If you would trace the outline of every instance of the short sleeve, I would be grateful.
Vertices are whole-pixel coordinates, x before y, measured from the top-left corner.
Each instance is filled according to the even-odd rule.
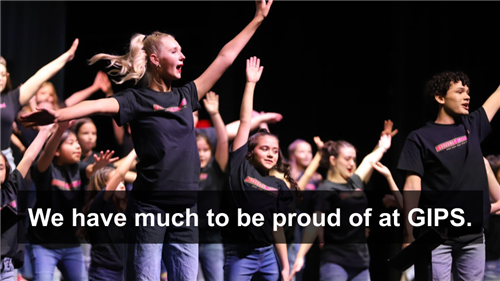
[[[418,144],[416,140],[415,141],[412,133],[406,140],[402,150],[400,156],[399,162],[397,168],[402,171],[413,172],[423,178],[424,171],[422,159],[423,159],[423,154],[422,147]]]
[[[193,112],[198,110],[201,108],[200,104],[198,100],[198,92],[196,86],[196,84],[192,81],[181,87],[177,89],[188,99],[188,102],[191,106]]]
[[[22,105],[20,103],[20,88],[17,88],[11,91],[12,92],[7,93],[9,101],[13,109],[14,113],[18,114],[17,113],[22,107]]]
[[[293,203],[294,198],[292,192],[296,192],[290,190],[283,181],[280,184],[282,187],[279,194],[278,203],[278,212],[280,213],[287,214],[288,212],[288,206],[292,203]]]
[[[488,135],[491,131],[491,125],[489,121],[485,111],[483,107],[480,107],[480,108],[471,113],[468,117],[468,121],[470,122],[471,129],[470,127],[470,133],[476,133],[478,136],[480,141],[482,142]]]
[[[232,144],[229,149],[230,150],[229,154],[228,165],[228,171],[232,174],[236,171],[241,164],[246,160],[246,155],[248,151],[248,143],[246,143],[243,145],[235,151],[233,153],[232,148]]]
[[[137,98],[133,91],[129,89],[118,93],[111,96],[110,98],[113,98],[117,100],[119,104],[119,112],[113,116],[113,117],[116,122],[118,126],[122,126],[127,123],[134,119],[138,111],[138,103]]]
[[[2,188],[0,189],[1,193],[1,208],[15,200],[17,200],[18,191],[23,188],[24,180],[20,172],[16,169],[9,175],[9,179],[2,184]]]
[[[36,160],[31,167],[31,177],[33,181],[35,184],[36,189],[50,189],[50,185],[51,179],[50,179],[53,167],[53,166],[52,162],[47,169],[47,170],[43,172],[39,172],[38,168],[37,167],[38,160]]]
[[[352,176],[351,176],[349,180],[355,190],[357,189],[364,190],[364,184],[359,175],[355,174]]]

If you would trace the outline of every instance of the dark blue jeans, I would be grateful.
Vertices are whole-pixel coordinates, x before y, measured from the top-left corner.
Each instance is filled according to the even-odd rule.
[[[126,239],[129,244],[127,246],[127,255],[126,280],[159,280],[161,273],[161,265],[162,259],[165,264],[169,280],[196,280],[198,269],[198,243],[191,243],[198,240],[198,233],[197,228],[184,226],[176,227],[143,226],[141,222],[140,227],[134,227],[135,223],[135,214],[145,214],[152,213],[156,217],[158,213],[164,218],[166,213],[159,207],[136,200],[131,195],[127,204],[126,214],[127,218],[127,226]],[[190,208],[190,213],[196,213],[197,209],[195,205]],[[177,241],[188,241],[188,243],[180,243]],[[191,221],[191,227],[195,222]],[[183,215],[186,215],[185,210]]]
[[[224,265],[224,280],[227,281],[262,280],[276,281],[281,279],[281,272],[273,246],[269,246],[260,248],[253,248],[247,245],[224,245],[225,264]]]
[[[111,281],[109,280],[118,281],[123,281],[124,279],[124,275],[123,271],[115,271],[101,267],[97,267],[92,264],[91,264],[89,268],[89,281]]]
[[[224,252],[222,244],[200,244],[199,247],[199,258],[201,266],[201,271],[205,281],[219,281],[223,280],[224,272],[223,268],[224,266]]]

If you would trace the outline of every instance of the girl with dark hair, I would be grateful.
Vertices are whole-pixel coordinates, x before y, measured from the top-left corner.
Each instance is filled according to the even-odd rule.
[[[280,226],[277,231],[272,231],[273,214],[278,212],[286,213],[287,206],[292,200],[292,194],[284,181],[268,174],[274,169],[279,173],[283,174],[283,178],[290,183],[292,189],[296,189],[296,183],[290,176],[290,167],[285,161],[280,149],[277,137],[266,130],[260,130],[249,138],[255,85],[260,79],[263,69],[258,58],[254,57],[247,60],[246,74],[247,78],[240,114],[240,125],[230,151],[228,167],[230,195],[225,205],[228,214],[235,214],[237,209],[252,216],[256,213],[262,214],[264,221],[262,226],[258,227],[251,224],[246,227],[240,227],[222,228],[225,255],[224,280],[256,280],[277,280],[281,278],[288,280],[289,269],[284,229]],[[280,260],[282,267],[281,274],[279,268],[277,258]],[[276,245],[277,257],[272,245]]]
[[[24,239],[24,232],[18,234],[18,229],[25,229],[17,224],[24,221],[18,217],[25,211],[18,209],[18,198],[19,190],[24,190],[24,180],[33,162],[38,155],[49,134],[50,130],[52,126],[44,126],[36,138],[28,148],[16,169],[11,174],[9,164],[5,155],[1,153],[0,161],[1,203],[0,207],[2,220],[1,221],[1,249],[0,280],[17,280],[14,269],[19,268],[24,264],[24,248],[23,244],[18,244],[18,240]]]
[[[108,74],[122,76],[118,83],[133,80],[137,82],[145,76],[147,88],[129,89],[108,98],[82,102],[74,106],[56,111],[44,110],[24,116],[24,121],[30,126],[74,119],[97,113],[113,115],[118,126],[130,123],[134,147],[140,161],[136,167],[138,176],[131,194],[126,213],[132,222],[136,213],[155,213],[161,216],[171,211],[188,210],[192,213],[196,212],[196,192],[199,188],[200,167],[194,129],[193,114],[200,106],[198,101],[209,91],[233,62],[267,16],[273,1],[269,1],[256,1],[256,13],[252,21],[234,38],[224,46],[210,66],[196,79],[181,87],[172,87],[173,81],[180,79],[185,57],[178,42],[170,35],[158,32],[149,35],[137,34],[132,37],[130,44],[130,52],[122,56],[98,54],[91,58],[90,64],[102,59],[110,60],[110,66],[118,68],[111,70]],[[176,280],[195,280],[198,270],[198,245],[192,242],[197,241],[198,229],[186,226],[174,229],[184,234],[175,236],[172,228],[148,227],[143,226],[136,228],[127,223],[129,248],[126,279],[135,280],[141,278],[154,280],[160,276],[162,254],[167,267],[169,278]],[[169,249],[162,252],[164,246]]]
[[[93,281],[102,280],[123,280],[124,276],[125,254],[125,236],[123,229],[111,224],[107,227],[84,227],[79,229],[77,235],[89,241],[92,246],[91,251],[91,262],[89,272],[89,280]],[[82,210],[86,217],[88,213],[102,214],[108,218],[111,214],[123,213],[126,209],[127,201],[126,191],[124,183],[124,179],[132,164],[136,157],[135,150],[132,150],[123,160],[116,170],[110,167],[104,167],[98,170],[89,180],[86,203]]]
[[[112,158],[113,152],[101,152],[100,156],[94,156],[96,160],[95,164],[89,165],[80,161],[81,148],[74,133],[68,130],[72,123],[68,121],[59,123],[57,128],[50,138],[31,171],[32,178],[35,183],[37,201],[33,210],[46,210],[50,208],[52,212],[61,214],[70,219],[73,209],[80,210],[83,204],[84,196],[84,187],[92,173],[116,160],[116,158]],[[79,241],[76,236],[76,229],[71,227],[69,222],[60,227],[36,225],[30,225],[28,232],[31,250],[31,262],[36,280],[51,280],[56,264],[65,279],[70,280],[85,280],[87,275],[84,266],[82,250]]]
[[[18,112],[24,105],[28,104],[29,100],[34,96],[42,84],[56,74],[65,64],[73,59],[78,43],[78,39],[76,39],[69,50],[50,63],[41,68],[37,72],[18,88],[12,90],[12,86],[10,80],[10,76],[7,70],[6,60],[0,56],[0,100],[1,140],[1,150],[7,158],[12,168],[15,169],[14,158],[10,147],[11,141],[11,137],[13,130],[13,122],[16,118]]]
[[[341,221],[353,213],[364,213],[368,203],[366,195],[362,192],[372,173],[373,169],[370,163],[379,161],[391,145],[391,134],[383,134],[380,139],[377,148],[365,157],[359,166],[356,165],[356,150],[353,145],[345,141],[329,141],[324,144],[322,154],[321,165],[328,169],[326,180],[320,186],[315,194],[314,211],[320,213],[332,213],[337,207],[343,211]],[[321,252],[320,280],[370,280],[369,267],[369,254],[366,242],[366,232],[364,227],[353,227],[346,221],[339,227],[332,227],[328,225],[324,227],[324,234],[325,244]],[[301,270],[304,262],[304,257],[310,248],[320,229],[311,224],[305,231],[303,241],[298,253],[293,267],[292,274]]]

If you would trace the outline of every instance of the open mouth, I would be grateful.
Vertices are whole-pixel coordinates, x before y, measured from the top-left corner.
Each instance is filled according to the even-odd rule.
[[[466,104],[462,104],[463,108],[467,110],[469,110],[469,103],[464,103]]]
[[[183,64],[181,64],[176,67],[176,68],[179,73],[183,72],[182,71],[182,68]]]
[[[351,168],[352,169],[348,169],[346,170],[350,173],[352,173],[353,169]]]

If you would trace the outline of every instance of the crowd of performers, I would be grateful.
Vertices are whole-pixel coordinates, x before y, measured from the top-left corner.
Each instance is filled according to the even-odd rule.
[[[428,81],[426,91],[439,108],[436,120],[408,134],[397,168],[407,173],[404,187],[397,187],[390,170],[379,161],[391,146],[391,139],[397,133],[390,120],[386,120],[381,135],[373,137],[374,149],[359,162],[355,146],[344,140],[323,142],[318,136],[314,138],[316,155],[308,140],[297,139],[288,146],[288,160],[282,154],[278,137],[269,131],[267,124],[279,122],[283,117],[278,113],[253,111],[254,90],[264,71],[260,59],[251,56],[246,62],[246,81],[238,121],[226,125],[219,113],[219,96],[210,90],[235,59],[268,15],[273,1],[256,1],[256,15],[241,32],[224,46],[210,66],[195,80],[176,88],[171,82],[180,79],[185,57],[179,44],[172,35],[156,32],[148,35],[136,34],[131,38],[129,54],[121,55],[96,54],[89,63],[108,60],[119,85],[127,80],[144,81],[146,86],[131,88],[114,94],[107,74],[99,72],[91,86],[59,102],[53,85],[48,80],[74,58],[78,43],[78,38],[67,52],[43,67],[18,88],[11,86],[6,60],[0,59],[1,119],[1,155],[0,159],[2,215],[1,280],[155,280],[196,280],[201,277],[206,280],[312,280],[302,273],[312,250],[318,257],[315,267],[321,280],[370,280],[370,255],[365,238],[369,235],[364,227],[271,227],[274,213],[331,213],[338,208],[348,213],[363,213],[369,205],[364,189],[374,170],[385,176],[393,194],[386,198],[406,216],[415,207],[461,207],[465,199],[424,195],[429,191],[482,191],[483,197],[480,215],[470,219],[475,226],[459,230],[449,229],[443,242],[416,261],[414,267],[416,280],[465,280],[498,280],[500,269],[495,222],[495,215],[488,216],[500,210],[499,156],[483,157],[480,144],[491,130],[490,122],[500,107],[500,88],[495,91],[479,109],[469,113],[469,78],[461,72],[446,72],[438,74]],[[228,214],[240,210],[249,214],[261,213],[264,226],[214,228],[201,218],[199,227],[151,227],[126,225],[124,229],[83,227],[58,229],[29,226],[24,229],[26,212],[19,207],[23,199],[30,208],[65,213],[75,207],[82,213],[123,214],[132,221],[135,213],[204,213],[215,208]],[[90,116],[94,114],[111,115],[115,137],[120,147],[118,151],[95,151],[98,130]],[[424,234],[424,229],[415,229],[406,221],[402,235],[404,248]],[[198,115],[202,102],[213,126],[197,129]],[[87,100],[96,91],[103,91],[107,98]],[[21,152],[21,159],[15,161],[12,146]],[[214,191],[211,196],[196,196],[198,191]],[[322,166],[326,172],[323,177],[316,170]]]

